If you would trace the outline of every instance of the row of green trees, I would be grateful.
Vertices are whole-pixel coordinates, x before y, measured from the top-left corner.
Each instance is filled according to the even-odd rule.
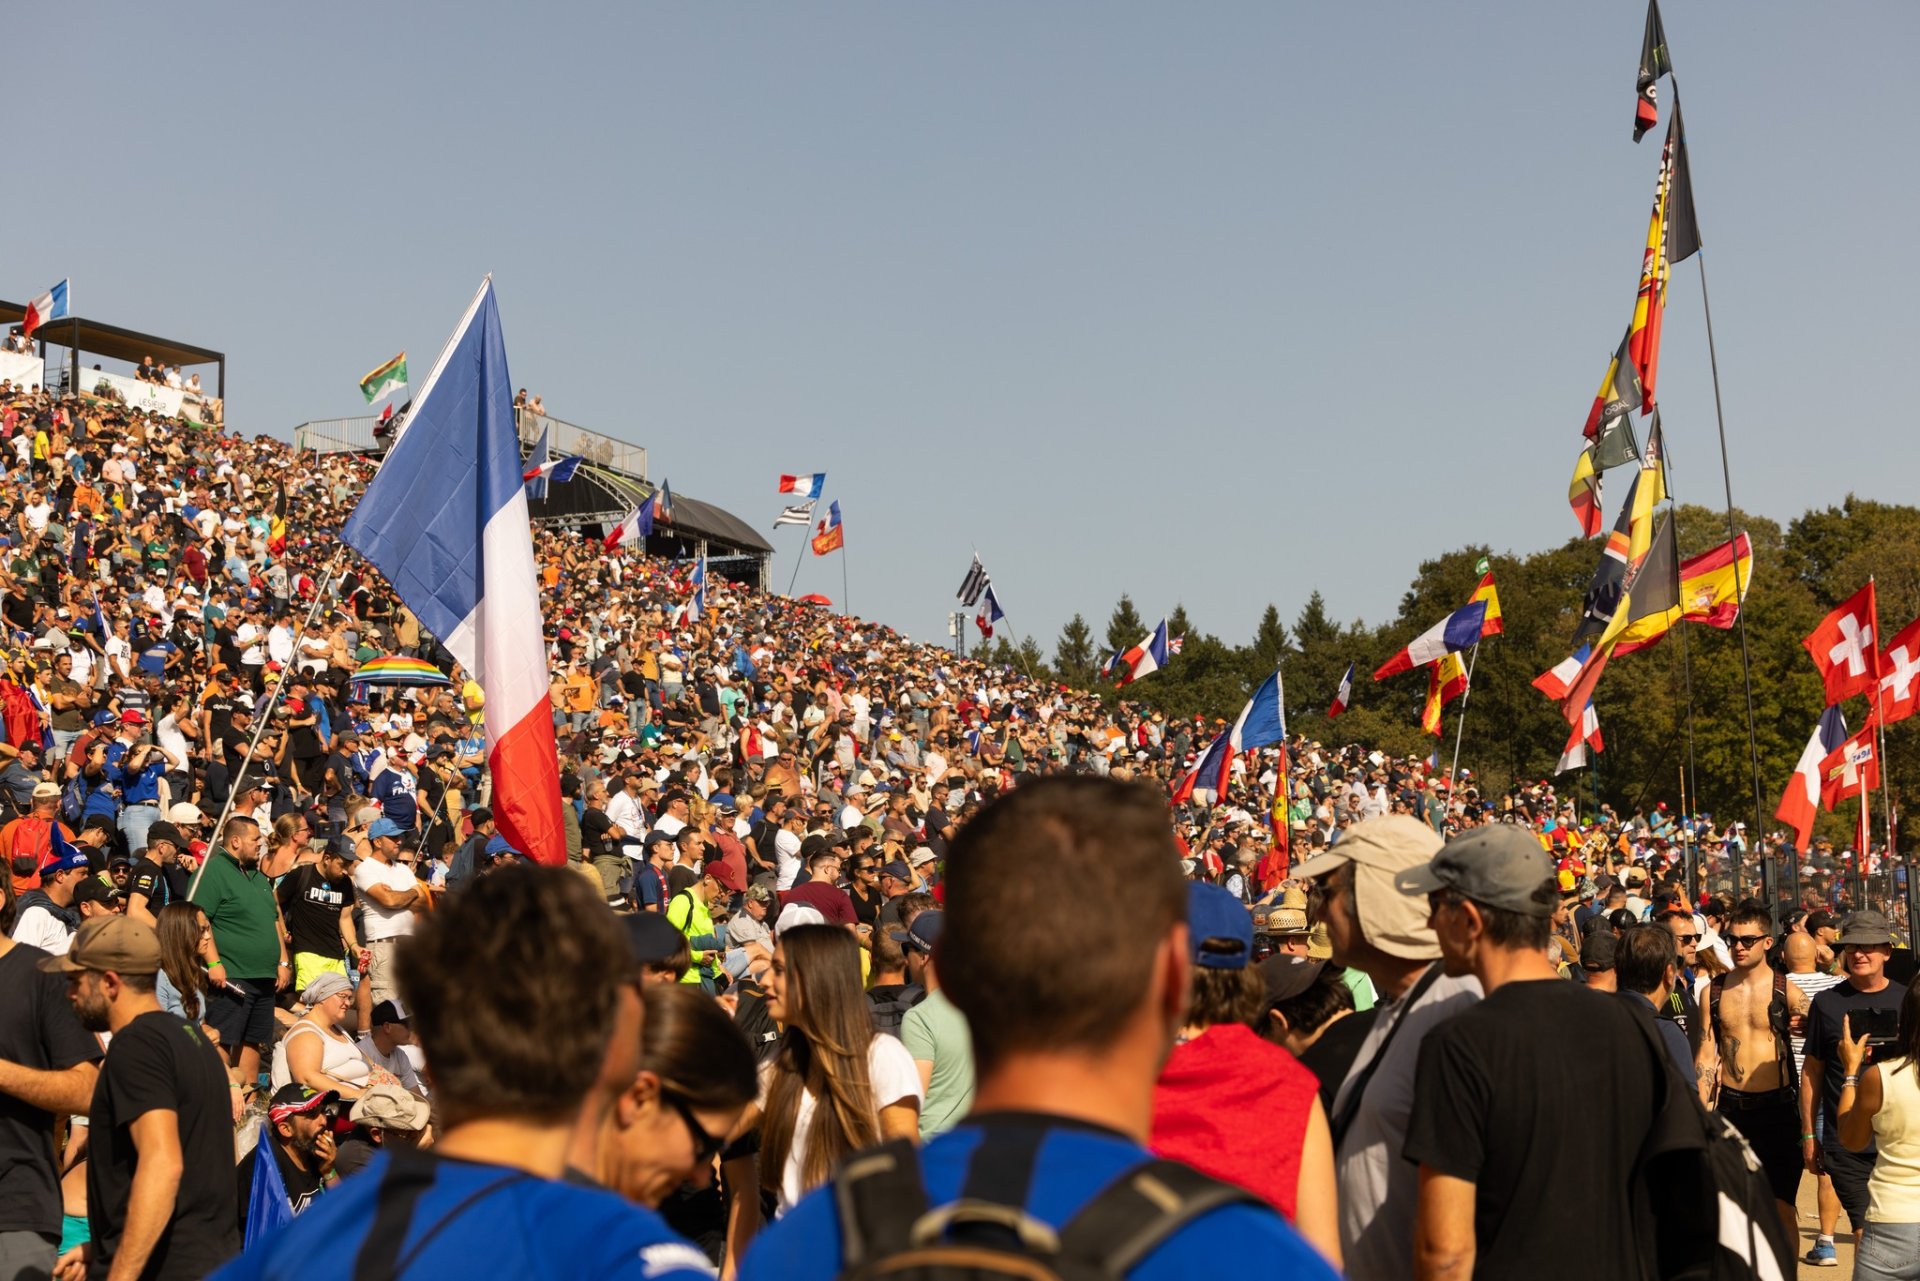
[[[1494,788],[1551,776],[1569,732],[1557,706],[1530,686],[1535,677],[1566,657],[1599,544],[1576,539],[1521,557],[1464,547],[1421,564],[1393,619],[1379,624],[1335,621],[1316,591],[1287,625],[1271,603],[1251,639],[1236,646],[1203,629],[1178,605],[1169,616],[1169,633],[1187,638],[1169,667],[1128,688],[1127,697],[1177,716],[1232,717],[1277,664],[1283,673],[1290,729],[1324,740],[1365,743],[1398,754],[1450,754],[1462,709],[1450,704],[1439,743],[1418,726],[1426,683],[1424,669],[1375,683],[1370,672],[1417,634],[1466,601],[1478,580],[1477,561],[1489,557],[1502,602],[1506,630],[1478,649],[1460,759]],[[1920,508],[1850,499],[1838,507],[1810,510],[1788,525],[1736,512],[1734,522],[1751,536],[1755,556],[1746,628],[1763,808],[1767,824],[1823,706],[1822,684],[1800,641],[1828,610],[1875,576],[1884,641],[1920,613]],[[1725,821],[1754,819],[1753,776],[1739,633],[1689,624],[1657,645],[1610,663],[1594,700],[1607,746],[1590,775],[1560,778],[1559,787],[1624,809],[1682,800]],[[1065,625],[1049,660],[1035,640],[1000,635],[984,656],[1077,686],[1099,688],[1098,663],[1138,641],[1150,624],[1124,595],[1098,637],[1080,613]],[[1887,731],[1887,760],[1894,801],[1920,787],[1920,716]],[[1726,513],[1682,505],[1675,513],[1680,554],[1694,556],[1728,539]],[[1326,719],[1328,704],[1349,661],[1356,669],[1353,705],[1337,723]],[[1820,832],[1843,840],[1857,819],[1851,802],[1821,819]],[[1855,698],[1845,709],[1850,730],[1864,723],[1866,701]],[[1877,795],[1873,802],[1877,841],[1884,821]]]

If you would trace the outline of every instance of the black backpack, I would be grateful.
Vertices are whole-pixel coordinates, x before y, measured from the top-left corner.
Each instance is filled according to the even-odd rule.
[[[899,1038],[905,1014],[926,997],[927,993],[922,986],[910,983],[900,986],[896,993],[883,999],[876,999],[875,992],[869,992],[867,997],[874,1030]]]
[[[1634,1022],[1653,1061],[1656,1086],[1656,1114],[1631,1176],[1636,1223],[1646,1225],[1643,1253],[1661,1281],[1750,1281],[1793,1276],[1796,1266],[1767,1177],[1743,1136],[1723,1117],[1704,1109],[1673,1063],[1647,1013],[1634,1010]],[[1643,1008],[1646,1003],[1636,997],[1623,997]]]
[[[908,1140],[895,1140],[852,1156],[841,1168],[832,1185],[842,1241],[842,1281],[1107,1281],[1125,1276],[1162,1243],[1194,1219],[1231,1204],[1267,1205],[1248,1191],[1211,1178],[1173,1160],[1148,1160],[1118,1176],[1058,1230],[1011,1204],[980,1194],[975,1184],[1009,1179],[1020,1186],[1019,1202],[1024,1200],[1040,1132],[1028,1143],[998,1144],[991,1134],[975,1154],[962,1197],[948,1205],[929,1207],[917,1149]]]

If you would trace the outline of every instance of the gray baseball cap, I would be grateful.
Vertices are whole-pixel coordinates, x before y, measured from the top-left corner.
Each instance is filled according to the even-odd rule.
[[[1403,894],[1424,895],[1445,888],[1482,905],[1531,916],[1550,917],[1560,900],[1553,863],[1532,833],[1513,824],[1499,823],[1471,830],[1447,842],[1428,863],[1399,874],[1395,885]]]

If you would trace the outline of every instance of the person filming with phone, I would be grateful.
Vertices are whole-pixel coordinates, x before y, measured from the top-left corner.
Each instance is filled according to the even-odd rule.
[[[1860,910],[1844,919],[1837,943],[1846,980],[1815,996],[1808,1015],[1805,1066],[1800,1085],[1801,1149],[1806,1168],[1813,1173],[1827,1172],[1858,1241],[1869,1219],[1870,1185],[1880,1153],[1869,1134],[1857,1148],[1841,1142],[1838,1115],[1843,1092],[1859,1083],[1850,1080],[1841,1054],[1847,1028],[1883,1055],[1898,1037],[1887,1021],[1895,1018],[1907,995],[1905,987],[1890,981],[1884,972],[1891,953],[1892,929],[1887,917],[1878,911]],[[1805,1258],[1818,1265],[1834,1257],[1832,1238],[1822,1237]],[[1900,1177],[1914,1180],[1915,1195],[1920,1198],[1920,1165],[1900,1171]],[[1920,1210],[1910,1216],[1920,1222]]]
[[[1836,1124],[1840,1145],[1855,1151],[1873,1146],[1878,1152],[1868,1184],[1867,1228],[1855,1254],[1855,1277],[1861,1281],[1890,1281],[1895,1278],[1920,1278],[1920,985],[1906,989],[1893,1029],[1884,1009],[1862,1011],[1866,1024],[1857,1028],[1851,1015],[1843,1020],[1836,1067],[1842,1073]]]

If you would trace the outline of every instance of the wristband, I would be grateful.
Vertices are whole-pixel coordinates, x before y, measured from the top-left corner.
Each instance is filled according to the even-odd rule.
[[[1817,1138],[1816,1134],[1810,1132],[1801,1134],[1800,1139],[1803,1142],[1814,1140]]]
[[[1844,1076],[1842,1082],[1842,1087],[1855,1086],[1858,1081],[1858,1073]]]

